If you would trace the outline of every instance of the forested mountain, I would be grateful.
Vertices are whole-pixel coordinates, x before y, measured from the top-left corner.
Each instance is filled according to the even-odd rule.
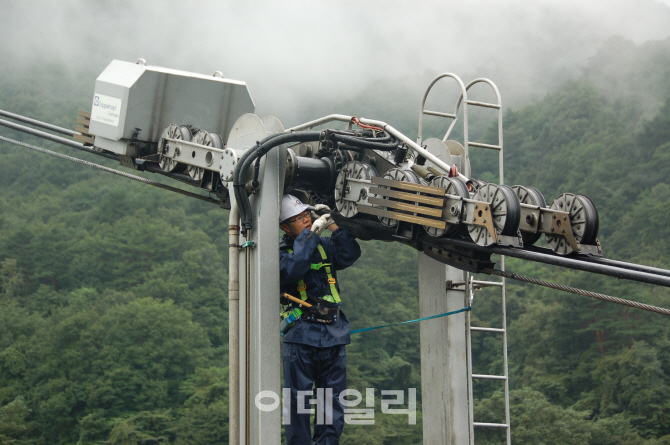
[[[0,142],[0,444],[227,444],[228,388],[227,363],[227,213],[213,206]],[[670,57],[670,40],[639,45],[613,38],[590,62],[583,74],[536,103],[505,113],[505,183],[535,185],[550,202],[561,191],[587,194],[597,203],[600,214],[601,242],[607,257],[670,268],[670,183]],[[520,444],[642,445],[670,444],[670,322],[666,317],[545,289],[509,282],[508,313],[513,443]],[[418,317],[416,251],[392,243],[362,242],[363,255],[355,267],[341,273],[344,308],[355,329]],[[417,324],[357,334],[349,348],[349,388],[420,389],[419,329]],[[94,80],[58,65],[18,78],[0,74],[0,108],[73,128],[77,109],[88,109]],[[507,268],[513,272],[670,308],[669,290],[508,259]],[[370,445],[407,445],[421,443],[421,422],[409,426],[404,416],[384,415],[377,409],[374,425],[346,426],[342,443]],[[379,107],[379,117],[404,130],[416,128],[416,123],[388,103],[375,103],[373,89],[368,97],[342,102],[337,111],[358,107],[371,117]],[[500,373],[502,364],[499,338],[473,335],[475,372]],[[503,399],[499,383],[492,382],[475,387],[477,421],[501,421]],[[472,318],[481,325],[495,326],[501,309],[493,295],[476,294]],[[497,169],[491,157],[472,150],[474,176],[494,180]],[[501,443],[500,431],[478,431],[477,443]],[[1,134],[47,146],[43,141],[2,129]],[[613,53],[626,63],[612,65]],[[437,123],[426,128],[436,134]]]

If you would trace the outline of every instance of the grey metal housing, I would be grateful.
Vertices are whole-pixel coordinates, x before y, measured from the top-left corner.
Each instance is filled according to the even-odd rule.
[[[235,122],[242,114],[255,112],[255,105],[244,82],[213,76],[208,76],[171,69],[113,60],[96,80],[89,134],[95,135],[95,146],[121,155],[137,156],[135,148],[130,143],[138,127],[140,131],[136,138],[142,141],[157,142],[163,130],[170,124],[188,125],[211,132],[217,132],[225,141]]]

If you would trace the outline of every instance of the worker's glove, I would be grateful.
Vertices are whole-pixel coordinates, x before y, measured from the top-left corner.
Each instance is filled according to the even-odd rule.
[[[316,204],[318,205],[314,206],[314,211],[311,212],[312,216],[314,219],[318,219],[321,215],[332,212],[331,211],[331,210],[327,205],[323,204]]]
[[[329,213],[321,216],[315,220],[311,228],[312,234],[320,235],[326,228],[335,223],[330,217]]]

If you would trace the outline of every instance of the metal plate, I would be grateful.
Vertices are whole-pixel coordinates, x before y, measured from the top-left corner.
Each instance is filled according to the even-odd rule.
[[[278,118],[269,115],[262,117],[261,121],[265,129],[266,133],[280,133],[286,131],[283,125]]]
[[[371,193],[375,195],[387,197],[409,201],[419,203],[437,206],[442,206],[445,199],[429,197],[421,195],[393,190],[377,187],[372,187],[370,190]]]
[[[372,183],[409,191],[419,192],[432,195],[440,196],[444,196],[446,193],[444,189],[428,186],[423,185],[415,183],[396,181],[398,180],[392,180],[382,177],[376,177],[372,179]]]
[[[223,142],[221,136],[216,133],[212,133],[200,130],[193,138],[192,142],[199,145],[221,149],[223,149]],[[190,176],[197,181],[201,181],[204,176],[205,168],[192,165],[188,165],[187,169]],[[206,162],[209,168],[213,162],[213,155],[209,155],[205,154]],[[190,151],[191,159],[195,159],[198,153],[194,148]],[[186,159],[188,159],[188,151],[185,154]]]
[[[450,151],[446,144],[440,139],[434,138],[430,138],[423,141],[422,144],[428,151],[446,164],[450,166],[453,164]],[[427,160],[427,165],[431,166],[435,168],[435,165],[431,162]],[[438,170],[442,171],[442,168],[438,168]],[[442,173],[446,174],[449,172],[444,172]]]
[[[364,206],[360,206],[358,210],[359,212],[378,216],[381,220],[382,218],[396,220],[396,225],[398,220],[422,225],[427,225],[438,228],[443,229],[446,227],[446,223],[442,221],[433,220],[426,218],[416,216],[382,209],[374,207]]]
[[[374,197],[368,198],[368,202],[374,205],[406,211],[436,217],[441,217],[442,213],[442,209],[438,209],[425,207],[401,202],[397,201],[392,201]]]
[[[411,193],[395,191],[389,188],[393,186],[398,182],[402,182],[411,183],[416,185],[420,184],[420,178],[412,171],[399,168],[393,168],[385,173],[382,178],[392,181],[388,183],[393,185],[385,185],[379,184],[379,187],[370,188],[370,192],[378,196],[383,196],[389,199],[398,199],[407,200],[414,203],[421,202],[427,204],[440,199],[422,196],[417,193]],[[381,223],[388,227],[396,227],[399,220],[380,215],[378,215]],[[406,222],[406,219],[401,220]]]
[[[268,134],[262,121],[258,116],[248,113],[239,117],[233,126],[226,143],[226,147],[234,150],[238,153],[238,157],[249,149],[256,145],[256,142],[263,140]]]

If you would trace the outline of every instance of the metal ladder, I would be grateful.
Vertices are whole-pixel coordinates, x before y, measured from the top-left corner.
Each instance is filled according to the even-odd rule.
[[[508,371],[507,348],[506,307],[506,287],[505,280],[499,281],[483,281],[475,280],[473,276],[468,276],[466,283],[466,297],[470,296],[471,305],[474,288],[495,287],[500,288],[501,296],[502,320],[502,328],[492,328],[472,326],[470,312],[466,314],[467,363],[469,380],[468,383],[470,418],[470,444],[474,445],[474,431],[475,427],[484,428],[502,428],[506,429],[506,441],[507,445],[511,444],[510,410],[509,397],[509,376]],[[474,408],[473,383],[475,379],[490,380],[504,380],[505,423],[487,423],[474,421]],[[503,375],[472,374],[472,352],[471,331],[502,334],[503,340]],[[504,259],[501,259],[501,269],[504,269]]]
[[[511,445],[510,403],[509,398],[508,350],[507,335],[506,310],[506,283],[504,278],[499,281],[480,281],[467,274],[466,283],[466,297],[470,295],[471,301],[475,288],[494,287],[500,289],[501,305],[501,328],[491,328],[471,326],[471,312],[467,312],[466,317],[467,358],[470,419],[470,445],[475,445],[475,428],[504,428],[506,432],[506,444]],[[474,407],[473,384],[474,380],[500,380],[504,382],[504,397],[505,419],[504,423],[494,423],[474,422]],[[472,346],[471,335],[472,331],[486,333],[501,334],[503,346],[503,375],[495,375],[473,374],[472,369]],[[458,105],[462,102],[468,105],[496,109],[498,110],[498,143],[494,145],[468,141],[466,132],[466,147],[477,147],[499,151],[499,184],[503,184],[504,173],[503,164],[503,127],[501,98],[497,87],[489,79],[475,79],[466,86],[466,92],[472,86],[478,83],[486,83],[494,90],[498,103],[487,103],[468,100],[466,96],[462,96]],[[500,262],[500,269],[505,271],[505,258],[501,255]]]
[[[479,281],[467,274],[464,282],[466,299],[473,295],[474,288],[491,287],[497,287],[501,290],[502,328],[491,328],[471,326],[471,311],[466,312],[467,369],[468,379],[470,434],[470,445],[474,445],[474,428],[506,428],[506,444],[511,445],[511,433],[509,395],[509,384],[507,346],[506,309],[506,285],[504,277],[501,281]],[[499,183],[503,184],[504,173],[503,164],[503,126],[501,97],[497,86],[490,80],[483,78],[478,78],[465,85],[458,76],[451,73],[444,73],[436,77],[430,84],[424,94],[420,110],[417,143],[421,144],[423,137],[423,115],[435,116],[450,119],[451,123],[442,141],[447,141],[458,120],[459,110],[463,105],[463,125],[464,145],[466,161],[464,165],[469,166],[469,147],[477,147],[499,151]],[[473,383],[475,379],[490,380],[504,380],[505,418],[505,423],[487,423],[474,421],[474,408]],[[471,331],[503,334],[503,375],[484,375],[472,373],[472,352]],[[469,141],[468,106],[489,108],[498,110],[498,144],[489,144]],[[456,104],[453,113],[425,110],[425,104],[429,93],[434,85],[442,78],[447,79],[451,78],[457,82],[461,91],[460,97]],[[469,100],[467,95],[468,91],[474,84],[483,83],[490,85],[496,96],[496,103],[489,103]],[[500,269],[505,271],[505,258],[501,255],[500,264]],[[470,176],[470,171],[464,171],[465,176]]]

